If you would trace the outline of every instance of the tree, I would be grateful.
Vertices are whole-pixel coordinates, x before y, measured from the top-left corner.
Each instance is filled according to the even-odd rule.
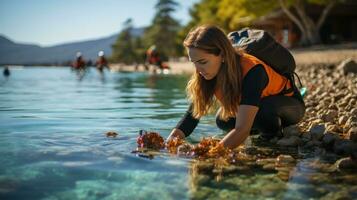
[[[337,0],[295,0],[291,2],[286,2],[286,0],[279,0],[280,6],[285,13],[298,27],[302,35],[301,40],[301,44],[303,45],[316,44],[321,43],[321,40],[319,32],[329,13],[334,6],[338,3],[343,1]],[[314,22],[312,18],[306,13],[306,7],[308,3],[318,4],[320,5],[324,5],[324,9],[316,22]],[[289,8],[295,8],[296,14],[294,14]]]
[[[138,56],[137,55],[135,51],[135,41],[133,37],[132,36],[132,31],[133,27],[132,23],[132,19],[127,19],[123,24],[124,28],[123,29],[120,33],[116,41],[112,46],[113,52],[110,60],[114,62],[119,62],[127,64],[132,64],[137,62],[136,60]]]
[[[147,46],[156,45],[160,53],[164,59],[168,56],[178,56],[181,44],[178,44],[177,39],[177,34],[180,28],[180,24],[171,15],[176,9],[178,5],[175,1],[171,0],[159,0],[157,4],[155,5],[156,13],[152,22],[152,25],[147,28],[144,34],[144,41],[146,42]]]
[[[184,28],[187,30],[190,27],[200,24],[207,23],[212,23],[217,25],[228,31],[236,30],[241,27],[248,26],[256,19],[280,8],[296,25],[299,29],[301,33],[301,44],[306,45],[317,44],[321,42],[319,32],[326,19],[326,18],[335,5],[344,1],[345,0],[267,0],[202,0],[194,6],[190,13],[192,18],[188,25]],[[318,19],[315,22],[312,17],[307,14],[306,9],[307,6],[313,4],[323,6],[323,10]]]
[[[221,4],[219,12],[222,18],[231,18],[230,27],[236,26],[244,21],[244,17],[245,15],[250,22],[259,17],[263,16],[277,9],[282,9],[284,13],[288,16],[299,29],[301,33],[301,38],[300,43],[303,45],[308,45],[321,43],[320,34],[319,34],[321,27],[325,21],[332,8],[338,3],[343,2],[343,0],[273,0],[223,0]],[[308,15],[306,11],[306,7],[313,4],[319,5],[324,7],[322,12],[317,21],[314,21],[312,17]],[[232,8],[234,10],[239,10],[239,12],[232,12]],[[230,5],[230,7],[226,6]]]
[[[263,1],[259,0],[221,0],[219,6],[219,10],[218,8],[217,15],[219,16],[219,20],[225,23],[226,30],[231,31],[237,30],[239,28],[249,26],[251,22],[258,18],[267,14],[278,7],[278,5],[270,0]]]
[[[219,26],[223,28],[225,28],[225,27],[224,23],[220,21],[219,17],[217,17],[217,13],[219,8],[219,4],[220,0],[202,0],[199,2],[194,4],[192,8],[190,8],[189,13],[189,14],[191,18],[189,22],[184,26],[181,29],[178,33],[178,41],[180,41],[180,45],[182,46],[182,43],[190,29],[198,25],[203,24],[214,24]],[[182,56],[186,53],[182,47],[181,53]]]
[[[219,17],[218,16],[218,11],[220,3],[220,0],[201,0],[201,1],[193,5],[189,12],[191,19],[189,23],[183,28],[187,30],[191,28],[200,24],[215,24],[220,26],[225,29],[224,23],[221,22]]]

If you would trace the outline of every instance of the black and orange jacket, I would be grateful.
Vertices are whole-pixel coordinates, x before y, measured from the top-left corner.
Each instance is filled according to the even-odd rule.
[[[240,58],[240,62],[242,69],[242,76],[243,74],[242,80],[254,66],[259,65],[259,64],[263,66],[267,74],[269,80],[267,85],[262,92],[261,97],[261,98],[275,95],[282,94],[283,91],[290,90],[292,86],[290,80],[285,77],[277,72],[271,67],[266,64],[262,61],[255,57],[251,55],[246,53],[242,53]],[[215,93],[215,97],[220,101],[221,100],[223,95],[221,91],[216,89]],[[291,96],[295,93],[292,90],[291,92],[284,94],[286,96]]]

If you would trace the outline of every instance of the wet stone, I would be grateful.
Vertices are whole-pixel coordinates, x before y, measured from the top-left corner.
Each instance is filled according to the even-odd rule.
[[[350,127],[352,127],[355,122],[356,124],[357,120],[357,117],[355,116],[351,116],[351,118],[350,116],[346,122],[345,126]]]
[[[323,137],[322,142],[324,147],[330,149],[332,148],[335,141],[338,137],[338,134],[336,133],[330,132],[326,132]]]
[[[286,166],[288,165],[295,164],[296,161],[295,160],[292,156],[288,155],[279,155],[276,159],[275,166],[276,164],[276,167]]]
[[[339,124],[342,125],[343,125],[347,122],[348,118],[347,116],[341,116],[338,121]]]
[[[311,135],[308,131],[307,133],[302,134],[301,138],[302,140],[302,142],[307,143],[305,142],[311,141]]]
[[[295,147],[299,145],[300,143],[301,145],[301,139],[297,136],[292,136],[288,137],[286,139],[286,137],[281,139],[276,143],[280,146],[288,146]]]
[[[338,112],[334,110],[329,110],[326,114],[322,115],[321,119],[322,118],[325,122],[333,122],[336,117],[338,116]]]
[[[357,142],[357,127],[354,127],[350,128],[350,129],[347,134],[348,135],[348,139],[354,142]]]
[[[343,158],[336,161],[335,166],[338,171],[357,171],[357,160],[354,160],[349,157],[345,158]]]
[[[350,114],[353,116],[357,116],[357,108],[354,108],[350,110]]]
[[[341,130],[337,125],[333,124],[330,124],[326,125],[326,131],[335,132],[341,132]]]
[[[315,125],[311,127],[309,131],[311,135],[312,139],[317,140],[321,140],[324,134],[325,130],[325,125],[321,124],[323,125]]]
[[[356,148],[356,144],[351,141],[352,140],[343,139],[339,139],[335,141],[333,149],[336,154],[345,155],[352,155],[350,154],[354,153],[352,152],[357,150]]]

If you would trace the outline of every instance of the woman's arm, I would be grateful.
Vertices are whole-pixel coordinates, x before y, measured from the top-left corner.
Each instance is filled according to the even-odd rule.
[[[194,118],[192,114],[192,104],[190,104],[190,105],[184,116],[182,118],[171,132],[167,139],[168,140],[174,137],[178,137],[182,139],[183,139],[191,134],[196,127],[199,121],[199,119]]]
[[[239,111],[236,115],[236,121],[235,128],[231,131],[223,138],[221,142],[225,146],[230,148],[234,148],[238,146],[243,143],[248,136],[254,121],[256,115],[259,109],[259,104],[261,95],[264,89],[267,85],[269,80],[266,72],[264,68],[260,63],[252,68],[244,78],[242,86],[242,96],[240,104],[241,104],[238,109]]]
[[[232,149],[237,147],[245,141],[245,140],[249,135],[252,126],[256,115],[259,109],[257,106],[247,105],[240,105],[238,109],[239,112],[236,115],[236,124],[234,129],[233,129],[220,141],[224,146]]]

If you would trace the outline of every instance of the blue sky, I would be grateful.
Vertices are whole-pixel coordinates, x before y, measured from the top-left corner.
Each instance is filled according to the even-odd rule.
[[[155,13],[154,6],[158,0],[0,0],[0,35],[4,35],[10,39],[16,42],[36,44],[43,46],[48,46],[76,41],[80,41],[105,37],[121,31],[122,23],[128,18],[132,18],[135,27],[140,27],[150,25]],[[175,0],[181,4],[173,16],[182,23],[187,23],[189,19],[188,9],[199,0]]]

